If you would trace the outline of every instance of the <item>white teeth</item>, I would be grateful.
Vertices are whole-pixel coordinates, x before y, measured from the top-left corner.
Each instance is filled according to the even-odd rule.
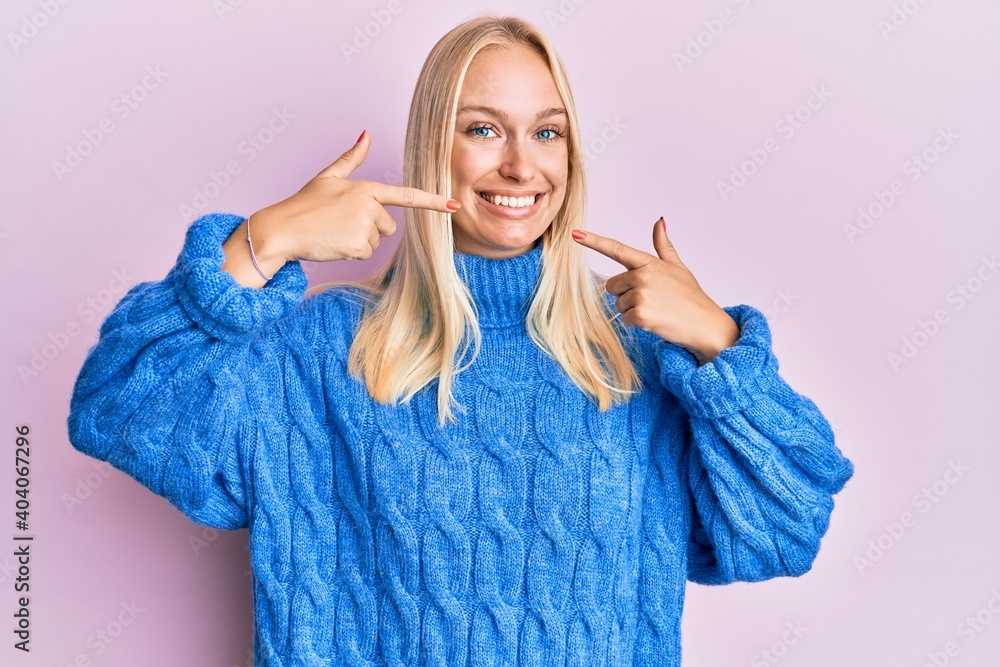
[[[512,197],[496,195],[489,195],[485,193],[480,193],[480,196],[494,204],[514,208],[519,208],[534,205],[536,197],[534,195],[522,197]]]

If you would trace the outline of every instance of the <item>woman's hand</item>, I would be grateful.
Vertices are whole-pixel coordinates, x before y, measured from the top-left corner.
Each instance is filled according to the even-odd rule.
[[[253,214],[252,219],[254,236],[259,236],[271,255],[280,255],[284,261],[304,260],[321,262],[344,259],[368,259],[379,245],[381,237],[394,234],[396,223],[384,206],[391,205],[430,209],[449,213],[458,209],[448,207],[448,197],[408,187],[395,186],[375,181],[351,180],[347,178],[366,159],[370,137],[365,131],[356,144],[289,198]]]
[[[693,275],[681,261],[667,235],[662,217],[654,224],[653,239],[656,256],[631,247],[613,239],[581,230],[573,230],[574,238],[581,244],[615,260],[627,268],[626,272],[607,278],[606,290],[617,297],[616,306],[626,324],[648,331],[691,352],[701,365],[711,361],[718,352],[734,344],[741,334],[736,322],[704,292]]]

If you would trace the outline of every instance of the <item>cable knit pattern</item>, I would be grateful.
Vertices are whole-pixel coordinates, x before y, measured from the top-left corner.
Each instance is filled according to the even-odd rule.
[[[643,390],[603,414],[529,338],[524,322],[541,270],[541,244],[519,257],[498,260],[455,252],[456,267],[476,302],[483,339],[478,359],[453,382],[458,423],[437,427],[436,379],[404,404],[385,406],[370,400],[363,381],[347,374],[347,358],[362,308],[347,286],[303,298],[307,283],[298,262],[287,263],[263,289],[244,288],[222,269],[222,243],[244,220],[238,216],[213,212],[192,224],[175,265],[163,280],[134,285],[107,317],[75,383],[67,422],[72,446],[125,472],[201,525],[224,529],[248,528],[253,580],[256,666],[656,667],[681,665],[681,618],[687,581],[714,584],[801,575],[811,568],[829,524],[834,496],[854,473],[823,415],[809,399],[793,391],[779,375],[767,323],[760,312],[744,304],[725,309],[740,325],[740,339],[701,367],[688,351],[632,327],[624,341],[643,379]]]
[[[177,285],[176,295],[190,318],[204,331],[213,337],[225,340],[235,340],[255,331],[261,324],[275,319],[287,311],[299,301],[307,286],[307,281],[299,261],[285,263],[263,290],[249,290],[241,286],[226,272],[218,270],[224,259],[222,243],[232,234],[227,225],[193,225],[188,229],[183,250],[169,276]],[[210,220],[221,219],[236,219],[232,216],[209,216]]]

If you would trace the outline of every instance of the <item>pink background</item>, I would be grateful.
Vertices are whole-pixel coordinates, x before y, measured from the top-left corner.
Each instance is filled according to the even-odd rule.
[[[652,223],[662,214],[681,257],[717,304],[752,304],[768,313],[783,377],[825,411],[857,473],[840,495],[815,568],[802,578],[711,588],[690,584],[683,626],[684,665],[925,665],[1000,665],[1000,452],[997,434],[1000,304],[996,259],[1000,246],[1000,116],[1000,5],[992,1],[844,0],[828,3],[771,0],[655,3],[524,1],[482,5],[445,2],[284,3],[256,1],[161,3],[14,1],[2,5],[3,218],[0,222],[0,269],[4,285],[2,424],[12,451],[15,424],[31,425],[32,653],[11,649],[15,595],[13,451],[0,468],[7,546],[0,548],[3,665],[247,665],[252,629],[246,531],[219,533],[203,529],[119,471],[104,475],[68,443],[65,422],[71,386],[103,318],[132,283],[163,278],[179,253],[188,222],[180,208],[248,214],[290,195],[349,147],[365,127],[373,135],[369,156],[354,177],[398,183],[409,102],[420,66],[435,41],[452,26],[484,9],[520,15],[548,31],[569,68],[589,149],[590,229],[652,253]],[[361,275],[385,260],[397,243],[401,229],[365,264],[309,265],[310,282]],[[97,143],[68,173],[56,174],[71,146]],[[349,60],[340,49],[366,27],[376,36]],[[37,374],[23,379],[18,371],[47,345],[51,357]],[[220,189],[206,188],[230,160],[241,170]],[[292,115],[278,133],[264,137],[275,108]],[[253,134],[271,141],[251,158],[239,146]],[[717,186],[742,168],[749,176],[725,197]],[[606,275],[623,269],[595,253],[590,265]],[[877,216],[849,237],[861,206]],[[197,207],[196,190],[211,197]],[[690,48],[689,63],[674,58]]]

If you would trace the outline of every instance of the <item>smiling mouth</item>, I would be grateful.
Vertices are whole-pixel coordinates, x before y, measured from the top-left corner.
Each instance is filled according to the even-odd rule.
[[[537,204],[544,197],[545,193],[534,193],[517,197],[506,195],[492,194],[487,191],[481,191],[476,194],[483,200],[495,206],[502,207],[514,211],[521,209],[530,208]]]

